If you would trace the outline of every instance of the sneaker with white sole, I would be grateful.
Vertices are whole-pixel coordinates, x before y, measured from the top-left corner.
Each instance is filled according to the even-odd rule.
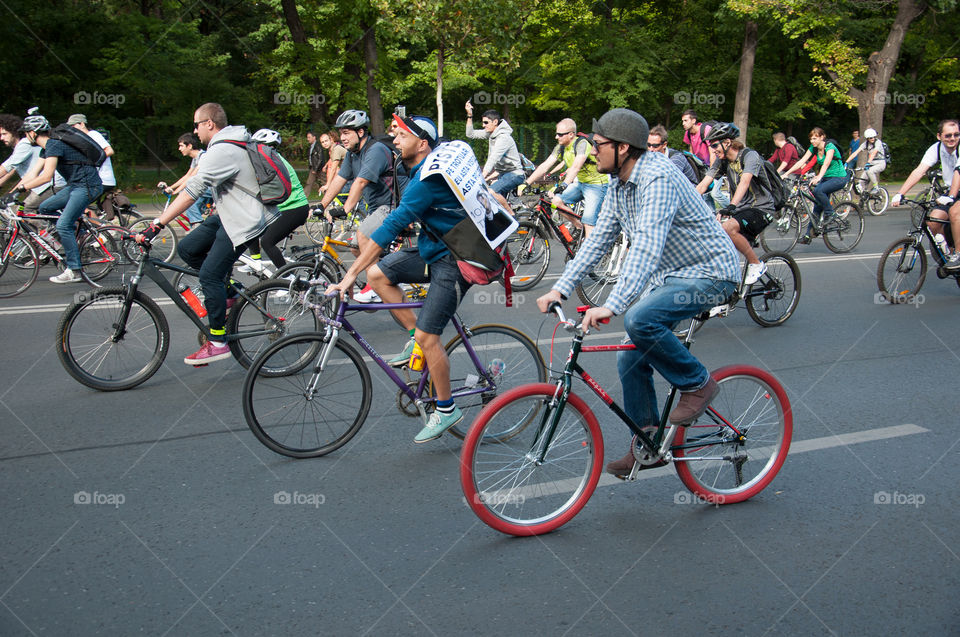
[[[766,271],[767,267],[763,261],[758,263],[754,263],[748,264],[744,282],[745,285],[751,285],[757,282]]]
[[[83,280],[79,272],[75,272],[68,268],[58,275],[49,277],[50,282],[58,284],[66,284],[80,282]]]
[[[408,363],[410,358],[412,355],[415,345],[415,339],[410,337],[403,350],[399,354],[387,361],[389,366],[396,367],[402,367]]]
[[[252,260],[243,262],[245,263],[237,268],[238,273],[251,274],[259,274],[263,272],[266,267],[260,260]]]
[[[184,363],[195,366],[204,365],[213,362],[226,359],[231,357],[231,353],[228,345],[217,346],[208,341],[197,351],[184,359]]]
[[[438,411],[433,412],[425,427],[418,433],[414,440],[415,443],[425,443],[439,438],[446,430],[460,422],[464,418],[460,408],[455,406],[453,412],[449,414],[442,414]]]
[[[353,295],[353,300],[358,303],[381,303],[381,298],[369,285],[360,292]]]

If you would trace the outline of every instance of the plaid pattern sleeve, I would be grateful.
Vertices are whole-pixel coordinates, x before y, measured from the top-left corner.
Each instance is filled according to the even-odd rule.
[[[568,296],[575,284],[601,257],[622,228],[631,242],[617,284],[603,305],[618,315],[626,311],[646,287],[661,286],[667,276],[694,278],[710,278],[735,282],[739,280],[739,257],[733,244],[699,194],[678,169],[663,154],[647,152],[639,158],[627,180],[612,179],[595,230],[554,288]]]

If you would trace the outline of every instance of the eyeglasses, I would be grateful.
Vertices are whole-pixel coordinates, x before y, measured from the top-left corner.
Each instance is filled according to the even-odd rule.
[[[599,150],[600,147],[606,145],[612,144],[616,144],[617,142],[612,140],[599,142],[593,139],[592,143],[592,147]]]
[[[573,131],[567,131],[565,132],[559,132],[555,134],[555,138],[560,138],[573,133]]]
[[[719,148],[722,146],[722,142],[713,142],[709,144],[710,148],[715,149]]]
[[[202,120],[198,122],[194,122],[194,130],[197,130],[201,124],[208,122],[213,120],[209,119]]]
[[[488,125],[493,122],[490,120],[482,120],[482,125],[484,126]]]
[[[948,134],[944,133],[945,134],[941,134],[941,137],[948,139],[956,138],[960,137],[960,133],[952,133]]]
[[[648,142],[648,147],[651,148],[659,148],[665,145],[666,142],[654,143],[652,143]]]

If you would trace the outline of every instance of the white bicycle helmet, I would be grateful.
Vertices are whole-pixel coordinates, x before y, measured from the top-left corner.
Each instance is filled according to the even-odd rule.
[[[270,145],[280,145],[282,141],[281,135],[276,131],[269,129],[261,129],[252,134],[252,140]]]
[[[869,128],[864,131],[864,137],[870,139],[868,138],[873,138],[877,137],[877,132],[874,128]]]
[[[24,132],[41,131],[49,131],[51,127],[47,119],[41,115],[30,115],[23,120],[20,130]]]
[[[344,128],[356,129],[367,128],[370,122],[366,112],[359,110],[346,110],[337,119],[335,123],[335,128],[339,129]]]

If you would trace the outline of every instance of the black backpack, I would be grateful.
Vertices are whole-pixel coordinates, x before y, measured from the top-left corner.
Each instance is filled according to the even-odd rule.
[[[49,138],[63,142],[84,156],[84,161],[65,161],[65,163],[72,164],[89,165],[99,168],[107,158],[103,150],[95,140],[78,129],[66,124],[61,124],[49,131]]]
[[[688,151],[683,151],[667,147],[667,153],[668,157],[672,157],[679,153],[683,155],[684,158],[691,167],[696,177],[695,185],[700,183],[707,173],[709,168],[699,157]]]
[[[783,182],[775,166],[768,160],[764,159],[761,154],[762,175],[757,175],[760,179],[761,184],[771,196],[775,209],[779,211],[785,204],[789,196],[789,191]]]
[[[228,139],[224,139],[214,143],[227,143],[244,148],[255,172],[258,185],[258,193],[249,192],[237,183],[237,187],[250,195],[255,196],[265,205],[276,205],[284,202],[291,196],[292,190],[291,178],[288,170],[276,149],[266,144],[255,141],[246,142]]]
[[[807,151],[807,149],[801,146],[797,139],[793,136],[788,136],[785,140],[789,143],[794,147],[797,152],[798,156],[798,161]]]

